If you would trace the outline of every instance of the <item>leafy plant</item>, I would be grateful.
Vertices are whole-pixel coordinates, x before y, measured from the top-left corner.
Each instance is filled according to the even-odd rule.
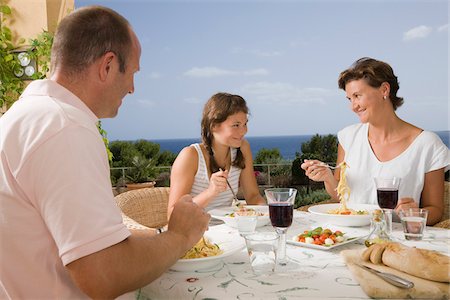
[[[109,147],[109,141],[107,137],[107,133],[101,126],[101,121],[98,121],[97,126],[100,134],[102,138],[105,145],[106,150],[108,157],[108,159],[111,166],[113,158],[113,154],[111,151]]]
[[[296,208],[307,205],[312,204],[326,200],[330,199],[330,197],[326,191],[325,189],[314,190],[314,191],[309,192],[307,188],[308,187],[303,186],[298,188],[297,187],[298,192],[295,200],[294,207]]]
[[[27,51],[30,58],[36,60],[38,64],[39,68],[36,73],[32,75],[32,79],[41,79],[46,78],[46,74],[49,72],[50,68],[51,54],[51,50],[53,42],[54,37],[53,33],[47,31],[43,31],[35,39],[31,39],[30,42],[31,48]]]
[[[6,110],[17,100],[25,88],[25,84],[23,80],[14,75],[22,68],[15,52],[17,49],[23,47],[25,42],[25,38],[20,38],[16,44],[14,44],[14,37],[10,28],[6,25],[6,21],[12,18],[12,9],[7,5],[0,5],[0,13],[2,14],[0,20],[0,108],[6,105]],[[51,55],[51,49],[53,42],[53,34],[47,31],[44,31],[35,38],[29,40],[29,47],[27,51],[29,58],[37,62],[38,68],[35,73],[31,76],[31,80],[45,78],[49,70]]]
[[[126,177],[130,181],[134,183],[141,183],[149,181],[156,176],[156,171],[155,166],[153,160],[149,160],[142,156],[135,156],[132,160],[132,168],[128,170]]]
[[[21,66],[17,56],[12,52],[18,47],[12,43],[14,40],[11,29],[5,25],[5,21],[11,17],[12,12],[10,7],[6,5],[0,5],[0,13],[2,14],[0,18],[0,108],[6,104],[7,108],[16,100],[18,99],[24,88],[24,82],[14,75],[14,71],[17,71]],[[26,39],[20,38],[17,45],[20,45],[24,43]]]

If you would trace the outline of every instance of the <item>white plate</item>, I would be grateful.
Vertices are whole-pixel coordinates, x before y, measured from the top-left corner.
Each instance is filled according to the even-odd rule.
[[[366,235],[354,236],[348,236],[344,232],[344,236],[347,239],[342,242],[329,246],[310,244],[305,243],[296,241],[296,239],[297,235],[296,235],[289,240],[287,240],[287,243],[299,246],[305,247],[327,251],[340,246],[350,243],[354,242]]]
[[[236,211],[236,208],[232,207],[226,207],[224,208],[214,209],[208,212],[212,217],[224,221],[229,227],[237,228],[236,219],[237,218],[228,216],[232,212]],[[264,213],[265,215],[257,217],[257,223],[256,227],[264,226],[270,223],[269,210],[268,205],[245,205],[245,207],[253,209],[258,212]]]
[[[348,204],[347,207],[356,210],[366,210],[369,214],[365,215],[344,215],[330,214],[326,212],[332,210],[339,208],[340,204],[336,203],[334,204],[325,204],[312,206],[307,209],[319,222],[332,224],[342,226],[365,226],[370,224],[370,214],[374,209],[379,209],[378,205],[362,204]]]
[[[201,258],[189,259],[179,259],[170,269],[175,271],[188,272],[193,272],[203,270],[207,270],[212,269],[221,263],[223,258],[227,257],[241,250],[245,247],[245,243],[244,239],[235,236],[233,240],[233,235],[223,234],[220,236],[213,236],[206,232],[204,237],[208,238],[211,242],[216,243],[223,252],[222,254],[215,256]]]

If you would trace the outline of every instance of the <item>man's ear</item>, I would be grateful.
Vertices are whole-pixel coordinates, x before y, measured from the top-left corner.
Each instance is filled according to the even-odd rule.
[[[113,62],[116,57],[116,55],[112,52],[107,52],[100,58],[99,73],[100,80],[105,81],[110,73],[112,69],[114,66]]]

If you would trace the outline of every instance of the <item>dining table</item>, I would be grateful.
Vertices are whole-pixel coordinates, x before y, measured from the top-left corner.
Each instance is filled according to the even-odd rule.
[[[236,229],[223,224],[211,225],[207,232],[210,236],[227,237],[236,241],[241,241],[243,246],[231,255],[218,259],[217,264],[208,269],[196,269],[195,262],[189,270],[179,271],[170,269],[151,283],[136,291],[136,299],[280,299],[370,299],[353,276],[340,253],[342,250],[366,248],[364,241],[370,232],[370,226],[352,227],[335,226],[331,224],[324,223],[323,219],[319,219],[310,213],[296,210],[294,214],[293,223],[288,230],[287,239],[292,241],[294,236],[317,227],[330,228],[344,232],[348,236],[355,237],[351,241],[335,247],[310,248],[303,245],[288,243],[286,250],[288,262],[285,266],[278,265],[273,273],[258,275],[253,274],[244,240]],[[449,256],[450,252],[450,230],[427,226],[422,240],[416,241],[405,240],[401,224],[393,222],[392,239],[405,245],[424,249],[435,250]],[[269,222],[266,226],[257,227],[256,231],[275,231]]]

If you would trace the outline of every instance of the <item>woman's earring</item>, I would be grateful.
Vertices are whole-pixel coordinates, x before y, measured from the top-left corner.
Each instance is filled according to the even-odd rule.
[[[388,98],[385,96],[383,96],[383,99],[386,100]]]

